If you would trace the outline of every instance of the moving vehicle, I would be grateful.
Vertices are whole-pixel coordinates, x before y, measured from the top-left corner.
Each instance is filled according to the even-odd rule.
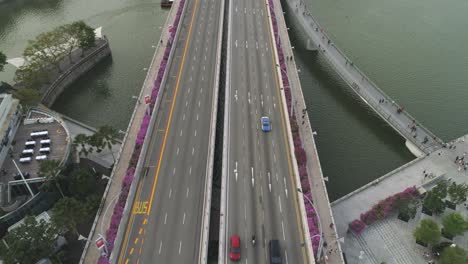
[[[230,239],[230,259],[234,261],[239,261],[240,259],[241,254],[240,247],[240,237],[237,235],[232,235]]]
[[[279,240],[270,240],[269,245],[269,254],[270,264],[282,264],[281,251]]]
[[[262,131],[264,132],[268,132],[271,131],[271,123],[269,117],[264,116],[264,117],[261,118]]]

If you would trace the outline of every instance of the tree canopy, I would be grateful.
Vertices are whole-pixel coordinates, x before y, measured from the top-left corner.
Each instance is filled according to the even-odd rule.
[[[468,191],[468,187],[465,183],[461,184],[456,184],[454,181],[448,188],[448,194],[451,200],[452,201],[456,204],[459,204],[466,200],[467,195]]]
[[[4,65],[5,66],[7,62],[6,63],[7,58],[5,54],[4,53],[0,51],[0,71],[1,73],[4,69]]]
[[[58,72],[62,71],[60,64],[67,55],[69,58],[69,62],[73,64],[72,56],[72,52],[77,48],[87,49],[95,45],[95,35],[93,29],[82,21],[78,21],[72,23],[60,26],[48,32],[40,33],[34,40],[29,40],[23,54],[26,63],[17,70],[15,74],[15,81],[25,88],[39,89],[41,84],[49,81],[49,72],[50,68],[55,68]]]
[[[448,187],[447,181],[442,181],[436,185],[433,189],[428,192],[427,193],[425,198],[423,202],[424,207],[428,209],[433,213],[437,214],[441,214],[444,210],[445,208],[445,204],[443,200],[447,195],[447,191]]]
[[[425,219],[420,222],[420,226],[415,229],[413,233],[414,238],[418,241],[420,241],[427,244],[433,245],[437,243],[440,239],[441,237],[441,233],[439,228],[436,222],[430,219]]]
[[[53,214],[52,217],[52,221],[61,229],[67,229],[77,234],[77,223],[81,221],[86,217],[86,213],[84,205],[79,201],[72,197],[64,197],[57,202],[54,206],[52,210]]]
[[[24,223],[9,233],[3,238],[8,246],[8,249],[4,243],[0,243],[0,254],[2,258],[7,264],[12,263],[33,264],[42,258],[50,256],[53,251],[57,233],[55,226],[42,220],[38,222],[33,216],[28,216],[24,218]]]
[[[24,89],[19,89],[15,91],[14,90],[13,96],[20,100],[20,102],[24,110],[24,112],[28,112],[30,108],[36,106],[41,100],[41,95],[37,90],[28,88],[22,88]]]
[[[439,264],[464,264],[468,263],[468,254],[464,249],[457,246],[449,246],[444,249],[439,260]]]
[[[444,234],[446,234],[453,237],[454,236],[463,234],[466,230],[467,224],[463,217],[462,217],[460,213],[453,213],[446,215],[443,219],[443,225],[444,229],[443,230]]]

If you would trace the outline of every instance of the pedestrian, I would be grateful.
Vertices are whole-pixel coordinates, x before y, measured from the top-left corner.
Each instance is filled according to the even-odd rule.
[[[459,160],[459,156],[456,156],[455,163]]]
[[[330,223],[329,227],[333,229],[334,225],[333,223]]]
[[[460,158],[461,161],[465,160],[464,159],[464,156]]]

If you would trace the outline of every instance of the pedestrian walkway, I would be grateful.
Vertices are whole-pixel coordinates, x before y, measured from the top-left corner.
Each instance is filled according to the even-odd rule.
[[[409,187],[414,186],[421,192],[429,190],[439,181],[443,179],[458,183],[468,183],[468,171],[456,162],[457,157],[466,161],[468,149],[468,141],[464,141],[467,135],[448,143],[448,147],[444,147],[424,157],[420,157],[369,183],[332,203],[332,208],[336,221],[336,225],[339,237],[345,237],[345,244],[344,249],[349,261],[351,256],[354,260],[349,263],[373,263],[373,256],[379,256],[379,261],[385,261],[389,263],[425,263],[419,254],[414,255],[415,244],[411,234],[418,221],[414,223],[405,224],[405,228],[398,226],[401,221],[395,217],[387,220],[381,220],[369,226],[361,233],[359,238],[355,238],[348,230],[348,224],[354,220],[359,219],[361,214],[371,209],[373,205],[384,199]],[[359,258],[359,251],[364,251],[365,257]],[[461,244],[468,242],[465,237]],[[415,219],[420,218],[420,212]],[[400,258],[393,258],[397,254]],[[380,240],[382,244],[375,243]],[[402,235],[392,235],[398,233]]]
[[[287,59],[286,69],[290,83],[293,103],[292,105],[296,114],[300,134],[308,160],[307,165],[309,180],[312,189],[311,192],[315,208],[318,213],[320,221],[322,224],[323,242],[326,241],[327,247],[322,247],[322,255],[328,259],[326,263],[344,263],[338,238],[334,227],[330,228],[330,223],[334,223],[327,191],[323,178],[320,163],[315,144],[310,123],[307,114],[305,102],[302,92],[302,89],[289,38],[286,23],[284,20],[283,11],[279,1],[274,4],[281,44],[286,57],[292,59]]]
[[[419,156],[427,154],[442,147],[443,141],[437,137],[429,130],[421,124],[405,110],[405,106],[400,105],[381,90],[362,72],[358,69],[356,65],[339,50],[325,32],[325,29],[320,26],[311,14],[303,0],[290,0],[286,2],[293,11],[295,16],[304,29],[311,41],[315,46],[320,54],[326,58],[336,71],[358,96],[364,101],[383,119],[399,133],[403,137],[407,140],[407,146],[414,155]]]
[[[126,173],[130,159],[134,149],[137,135],[147,107],[144,101],[144,95],[150,95],[159,70],[160,63],[164,55],[165,49],[169,36],[169,27],[173,24],[180,1],[174,1],[163,28],[160,40],[157,45],[153,59],[138,99],[123,141],[123,145],[117,158],[117,162],[115,166],[109,183],[106,189],[104,196],[105,201],[101,205],[98,211],[98,217],[94,223],[80,261],[80,263],[97,263],[99,256],[99,252],[93,243],[103,231],[104,233],[110,223],[110,214],[102,214],[106,209],[114,206],[115,202],[115,198],[120,194],[122,181]]]

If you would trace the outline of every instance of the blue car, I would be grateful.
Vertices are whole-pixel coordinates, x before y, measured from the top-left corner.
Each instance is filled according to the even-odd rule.
[[[267,132],[271,131],[271,123],[269,117],[262,117],[261,120],[262,130],[263,132]]]

